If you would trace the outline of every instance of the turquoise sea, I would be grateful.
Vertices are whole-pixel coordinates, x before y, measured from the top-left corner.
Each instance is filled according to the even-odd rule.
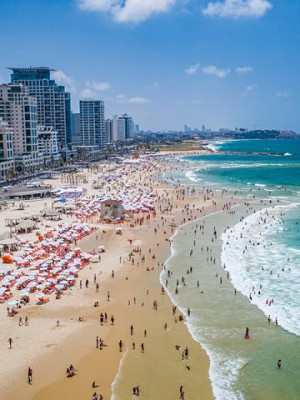
[[[209,143],[209,147],[223,153],[186,157],[178,159],[178,169],[165,173],[164,179],[189,188],[194,187],[201,197],[208,187],[213,191],[213,196],[222,198],[230,204],[230,208],[203,217],[178,229],[172,239],[172,255],[167,261],[161,279],[173,301],[186,316],[188,329],[192,335],[206,350],[210,358],[210,378],[216,400],[300,400],[300,140],[286,140],[253,140],[218,142]],[[243,337],[248,326],[250,334],[250,340]],[[193,273],[186,273],[191,266]],[[280,358],[281,368],[276,367]],[[189,307],[192,315],[186,315]],[[173,274],[168,278],[167,270]],[[178,294],[174,293],[178,285]]]

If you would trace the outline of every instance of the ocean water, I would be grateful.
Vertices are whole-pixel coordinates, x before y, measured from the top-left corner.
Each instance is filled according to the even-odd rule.
[[[173,301],[186,316],[187,325],[193,337],[204,347],[210,358],[210,374],[214,395],[217,400],[291,400],[300,400],[300,140],[247,140],[239,141],[210,143],[211,146],[227,153],[188,157],[178,161],[178,168],[165,174],[164,178],[172,182],[201,190],[205,188],[213,189],[215,194],[231,204],[231,208],[205,216],[180,228],[172,238],[172,255],[167,261],[161,279]],[[250,339],[244,339],[246,327],[250,330]],[[277,368],[278,359],[282,359],[282,368]],[[187,307],[191,308],[191,317],[187,316]],[[177,285],[179,294],[174,294]],[[192,266],[192,273],[187,272]]]

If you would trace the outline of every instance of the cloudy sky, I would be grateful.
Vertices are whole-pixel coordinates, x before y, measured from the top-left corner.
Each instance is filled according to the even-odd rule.
[[[10,73],[5,67],[47,66],[57,70],[52,76],[59,82],[64,84],[72,93],[72,109],[77,112],[79,99],[89,97],[105,100],[106,116],[128,112],[144,130],[181,130],[186,123],[192,127],[229,128],[237,127],[290,129],[300,132],[300,0],[69,0],[0,0],[1,25],[0,46],[0,82],[9,82]]]

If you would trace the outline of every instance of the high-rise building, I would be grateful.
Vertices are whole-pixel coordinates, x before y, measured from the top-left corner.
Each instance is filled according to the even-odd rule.
[[[7,122],[0,118],[0,160],[1,162],[5,160],[10,160],[13,158],[12,137],[13,133],[13,129],[9,127]]]
[[[60,159],[59,151],[58,150],[58,146],[57,131],[53,130],[53,128],[39,125],[37,127],[37,134],[38,146],[39,152],[43,155],[45,162],[46,163],[50,163],[54,161],[56,161]]]
[[[135,134],[139,134],[140,130],[140,128],[139,124],[135,124],[134,129],[135,130]]]
[[[50,72],[55,70],[46,67],[31,67],[27,68],[8,68],[14,72],[11,75],[11,83],[16,84],[23,84],[29,89],[29,95],[35,97],[37,102],[37,124],[45,126],[52,126],[58,133],[58,138],[60,150],[65,149],[67,144],[71,144],[71,104],[70,93],[66,92],[64,86],[57,85],[55,81],[51,79]]]
[[[71,116],[71,143],[76,145],[80,145],[81,143],[80,121],[80,113],[73,113],[72,111]]]
[[[106,119],[106,142],[108,143],[112,143],[113,141],[113,120],[111,119]]]
[[[1,118],[0,119],[0,178],[4,178],[8,175],[9,171],[14,169],[15,165],[13,157],[12,141],[13,129],[9,127],[8,123]]]
[[[104,108],[104,102],[100,100],[80,100],[80,121],[81,143],[84,146],[97,146],[101,149],[104,149],[106,145],[106,128]]]
[[[126,138],[126,123],[125,119],[122,119],[120,118],[116,115],[113,116],[112,125],[112,141],[115,142],[119,142],[117,141],[124,142],[125,142]]]
[[[0,115],[8,124],[13,130],[12,141],[14,155],[21,155],[27,153],[32,154],[33,158],[37,157],[38,148],[37,145],[36,122],[36,99],[28,95],[28,91],[26,87],[21,84],[5,84],[0,86]]]
[[[134,134],[134,125],[132,117],[129,117],[128,114],[124,114],[119,118],[122,119],[125,121],[125,140],[132,139]]]
[[[184,125],[184,133],[189,134],[187,133],[191,133],[191,131],[192,131],[190,126],[186,125]]]

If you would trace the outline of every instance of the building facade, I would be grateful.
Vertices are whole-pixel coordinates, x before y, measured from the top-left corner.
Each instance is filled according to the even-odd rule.
[[[18,172],[20,172],[27,168],[35,168],[43,164],[43,158],[38,152],[36,124],[36,99],[28,95],[28,90],[23,84],[5,84],[0,86],[0,117],[7,122],[8,126],[11,130],[12,155],[15,162],[15,167]]]
[[[126,138],[126,131],[125,120],[123,119],[121,119],[116,115],[113,116],[112,125],[112,141],[115,142],[125,142]]]
[[[37,102],[37,124],[45,126],[52,126],[58,133],[59,148],[62,150],[66,148],[67,144],[71,144],[71,102],[70,93],[66,92],[64,86],[57,85],[55,81],[51,79],[50,72],[55,70],[45,67],[31,67],[27,68],[8,68],[12,70],[11,79],[11,83],[16,84],[24,84],[28,89],[29,95],[35,97]]]
[[[37,128],[38,148],[39,152],[43,155],[44,160],[44,164],[47,165],[59,160],[60,160],[60,157],[58,143],[57,132],[51,127],[44,126],[38,125]]]
[[[134,132],[134,123],[132,117],[128,116],[128,114],[124,114],[119,118],[122,120],[124,120],[125,126],[125,140],[129,140],[133,138]]]
[[[73,113],[72,111],[71,116],[71,134],[72,138],[71,141],[72,145],[81,145],[81,141],[80,122],[80,113]]]
[[[104,102],[100,100],[80,100],[80,122],[81,144],[84,146],[97,146],[101,149],[104,149],[106,146],[106,128],[104,106]]]

